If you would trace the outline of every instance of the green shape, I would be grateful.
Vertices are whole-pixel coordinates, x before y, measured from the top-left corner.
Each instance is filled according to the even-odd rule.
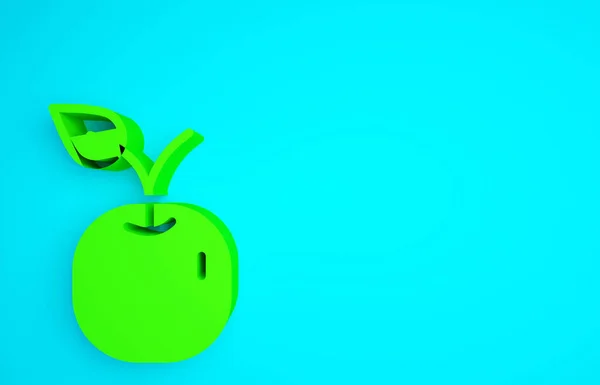
[[[221,333],[235,307],[238,290],[237,250],[231,233],[218,218],[207,210],[191,204],[179,203],[152,203],[121,206],[102,215],[88,227],[78,243],[73,261],[72,290],[73,307],[78,324],[89,341],[101,351],[115,359],[137,363],[167,363],[188,359],[206,349]],[[144,140],[140,127],[132,120],[106,108],[77,104],[55,104],[50,106],[50,113],[67,152],[82,167],[119,172],[132,167],[137,174],[146,195],[167,195],[170,182],[179,164],[204,138],[190,128],[184,131],[166,146],[155,162],[144,153]],[[99,132],[88,131],[84,122],[90,120],[113,122],[114,128]]]
[[[54,123],[64,145],[71,157],[80,165],[85,167],[110,171],[120,171],[133,167],[139,178],[145,195],[153,196],[162,195],[167,195],[170,182],[176,170],[185,157],[197,146],[203,141],[203,136],[189,128],[174,139],[163,151],[155,163],[144,152],[144,139],[140,127],[131,119],[106,108],[79,104],[52,104],[49,108]],[[98,132],[88,131],[85,125],[86,120],[111,122],[116,128]]]
[[[63,144],[71,157],[80,165],[89,168],[111,171],[121,171],[130,167],[129,163],[122,157],[121,149],[126,148],[135,153],[143,152],[144,140],[141,129],[132,119],[105,108],[80,104],[53,104],[49,106],[50,113]],[[111,122],[116,128],[99,132],[89,131],[85,125],[85,121],[104,121]],[[102,164],[108,162],[108,165]]]
[[[123,157],[133,168],[136,172],[140,180],[144,190],[145,195],[168,195],[168,188],[171,180],[176,170],[185,157],[198,145],[203,141],[203,137],[199,134],[191,129],[187,129],[166,146],[155,162],[154,162],[142,152],[136,152],[126,148],[122,149]]]
[[[118,360],[135,363],[167,363],[181,361],[195,356],[212,344],[224,328],[236,304],[238,285],[237,250],[232,236],[223,223],[212,213],[195,205],[174,203],[153,203],[121,206],[102,215],[89,226],[78,243],[73,262],[72,300],[77,321],[85,336],[101,351]]]
[[[106,162],[121,157],[120,148],[118,144],[121,140],[121,134],[118,130],[112,129],[98,133],[91,131],[87,132],[85,135],[75,136],[71,138],[72,143],[80,157],[87,160],[92,160],[96,162]],[[91,168],[100,168],[95,162]]]

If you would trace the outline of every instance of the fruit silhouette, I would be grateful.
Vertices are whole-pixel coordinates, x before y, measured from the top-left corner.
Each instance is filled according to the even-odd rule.
[[[225,326],[236,304],[238,271],[236,246],[232,236],[225,225],[211,212],[195,205],[183,203],[147,203],[121,206],[103,214],[86,229],[75,250],[72,274],[72,297],[75,316],[83,333],[94,346],[107,355],[122,361],[138,363],[165,363],[181,361],[197,355],[214,342]],[[139,128],[132,120],[100,107],[61,104],[50,106],[50,112],[67,151],[78,164],[88,168],[117,171],[132,167],[138,175],[146,195],[166,195],[169,183],[177,167],[184,157],[204,139],[200,135],[188,129],[169,144],[155,162],[143,154],[143,137]],[[115,128],[98,132],[88,131],[84,123],[89,120],[111,121]]]

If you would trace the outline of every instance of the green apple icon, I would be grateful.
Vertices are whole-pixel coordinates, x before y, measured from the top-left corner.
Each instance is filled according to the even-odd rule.
[[[72,298],[75,317],[84,335],[99,350],[112,358],[131,363],[170,363],[186,360],[199,354],[214,342],[227,324],[236,304],[238,289],[237,249],[233,237],[223,222],[208,210],[191,203],[154,203],[123,205],[100,216],[85,230],[75,250],[72,269]],[[55,104],[50,106],[50,112],[58,132],[70,156],[82,167],[116,172],[132,167],[139,177],[145,194],[150,196],[167,195],[169,183],[176,169],[187,154],[203,141],[202,136],[192,130],[186,130],[171,142],[154,162],[142,152],[144,145],[142,131],[133,120],[105,108],[78,104]],[[87,130],[86,121],[109,121],[113,127],[99,132]]]

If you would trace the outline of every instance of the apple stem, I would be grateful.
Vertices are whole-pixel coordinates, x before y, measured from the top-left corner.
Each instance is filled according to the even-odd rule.
[[[132,166],[139,178],[146,196],[156,196],[167,195],[170,182],[176,170],[186,156],[203,141],[203,136],[188,128],[167,145],[155,162],[142,151],[133,151],[126,148],[121,148],[123,158]]]
[[[147,203],[146,206],[146,227],[149,227],[154,226],[154,214],[155,210],[154,203]]]

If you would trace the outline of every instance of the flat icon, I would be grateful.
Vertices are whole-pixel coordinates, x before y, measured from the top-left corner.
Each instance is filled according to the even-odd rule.
[[[202,352],[216,340],[226,325],[235,307],[238,291],[238,255],[233,237],[223,222],[208,210],[189,203],[156,203],[125,204],[98,217],[84,232],[75,250],[72,269],[72,300],[76,320],[86,338],[100,351],[113,358],[130,363],[171,363],[188,359]],[[121,171],[132,167],[139,177],[145,196],[167,195],[169,184],[179,164],[204,138],[190,128],[178,136],[164,149],[155,162],[145,155],[142,131],[133,120],[105,108],[78,104],[57,104],[49,106],[50,112],[58,132],[68,153],[75,162],[83,167],[107,171]],[[86,121],[105,121],[115,127],[96,132],[87,128]]]

